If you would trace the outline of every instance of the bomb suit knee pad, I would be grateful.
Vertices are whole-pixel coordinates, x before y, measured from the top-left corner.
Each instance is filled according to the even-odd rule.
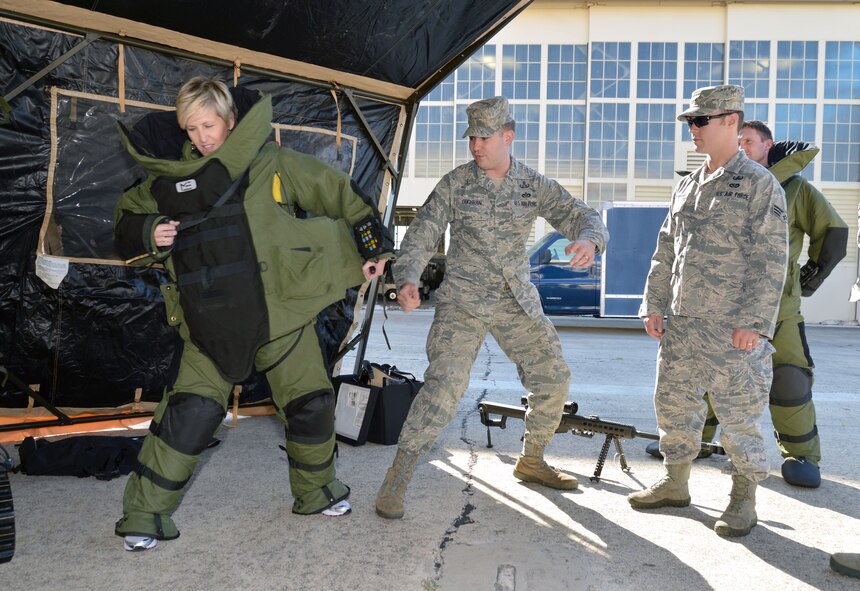
[[[153,536],[159,539],[172,539],[179,536],[178,530],[170,517],[180,502],[184,491],[202,452],[208,445],[213,434],[225,416],[225,411],[219,402],[193,393],[178,392],[170,396],[158,421],[153,421],[150,426],[151,434],[147,437],[139,454],[137,464],[127,484],[123,499],[123,518],[117,523],[115,531],[118,535],[142,535]]]
[[[283,410],[286,421],[286,450],[288,457],[291,490],[295,499],[293,513],[306,514],[318,513],[348,496],[350,489],[335,478],[334,454],[334,422],[335,396],[331,389],[322,389],[305,394],[290,401]]]
[[[796,366],[786,364],[777,366],[773,369],[773,378],[769,402],[771,406],[782,407],[799,407],[812,400],[812,374],[810,370]]]
[[[199,455],[208,445],[213,434],[224,419],[226,412],[219,402],[193,393],[179,392],[170,397],[159,423],[153,422],[150,429],[154,434],[172,449],[189,456]]]
[[[284,413],[287,425],[286,441],[302,444],[318,445],[326,442],[334,435],[335,404],[336,400],[332,390],[326,389],[312,392],[296,398],[288,403],[284,409]]]
[[[816,463],[820,458],[820,442],[817,429],[815,408],[812,399],[812,374],[809,369],[786,364],[774,368],[772,385],[770,395],[770,411],[778,446],[783,457],[804,457]]]

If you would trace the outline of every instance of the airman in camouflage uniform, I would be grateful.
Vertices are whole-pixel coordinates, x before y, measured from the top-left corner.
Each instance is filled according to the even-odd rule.
[[[425,384],[414,401],[402,432],[394,465],[388,471],[376,501],[377,514],[389,519],[403,516],[403,495],[418,457],[428,451],[456,411],[457,403],[468,386],[471,367],[488,331],[516,366],[529,399],[523,453],[513,473],[517,478],[567,490],[577,487],[577,480],[552,468],[543,461],[543,451],[557,428],[568,393],[570,376],[555,329],[544,315],[536,289],[530,282],[526,242],[536,217],[541,215],[572,241],[567,250],[574,266],[590,266],[597,250],[603,251],[609,235],[597,212],[572,196],[558,184],[511,158],[509,148],[514,136],[514,123],[504,96],[475,102],[468,107],[469,126],[466,132],[474,160],[453,170],[441,179],[405,235],[394,271],[401,306],[408,311],[420,304],[417,285],[421,273],[450,223],[451,239],[444,282],[438,290],[436,312],[427,343],[429,365],[424,375]]]
[[[659,234],[640,312],[649,335],[660,340],[655,401],[655,408],[667,475],[647,490],[631,494],[628,501],[637,508],[690,505],[687,483],[692,461],[700,451],[700,437],[705,417],[702,395],[706,390],[723,429],[723,444],[731,460],[733,484],[730,504],[714,527],[718,535],[745,536],[756,523],[755,490],[758,482],[767,477],[769,468],[760,422],[767,403],[772,374],[771,354],[775,350],[767,340],[774,335],[778,306],[786,275],[788,249],[785,194],[774,176],[737,149],[737,136],[743,113],[743,87],[726,85],[699,89],[692,94],[690,107],[677,118],[688,123],[696,150],[707,155],[704,165],[683,179],[673,193],[669,212]],[[668,324],[663,331],[663,318],[668,311]]]
[[[748,120],[743,123],[739,140],[741,148],[749,158],[768,168],[785,190],[789,233],[789,259],[787,277],[781,298],[775,334],[771,342],[776,350],[772,358],[773,380],[770,390],[770,413],[776,439],[783,460],[781,472],[786,483],[816,489],[821,483],[820,469],[821,447],[812,392],[814,365],[805,334],[805,324],[801,309],[801,297],[811,297],[847,253],[848,227],[823,194],[799,174],[818,154],[819,148],[806,142],[786,141],[774,143],[771,130],[762,121]],[[714,440],[719,422],[709,405],[702,441]],[[662,458],[656,441],[646,448],[653,455]],[[803,265],[798,264],[806,243],[807,259]]]

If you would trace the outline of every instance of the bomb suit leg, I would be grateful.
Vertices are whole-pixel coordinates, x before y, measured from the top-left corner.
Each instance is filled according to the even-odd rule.
[[[321,512],[349,496],[349,488],[337,479],[334,461],[335,436],[334,425],[335,397],[313,320],[297,331],[264,345],[258,352],[256,359],[257,368],[265,373],[270,385],[277,415],[285,425],[286,447],[289,464],[289,479],[294,501],[292,512],[299,514],[313,514]]]
[[[179,532],[171,517],[181,500],[187,483],[202,453],[221,424],[225,415],[227,399],[232,385],[222,378],[212,361],[189,342],[185,342],[177,379],[158,406],[139,454],[137,467],[128,480],[123,499],[123,516],[116,524],[115,533],[120,536],[139,535],[168,540],[179,537]]]
[[[703,399],[707,408],[707,412],[702,437],[702,442],[714,442],[719,424],[719,420],[718,420],[710,402],[710,397],[708,393],[704,393]]]
[[[772,342],[776,350],[773,356],[774,377],[770,393],[770,411],[780,452],[784,458],[796,458],[803,457],[817,465],[821,456],[815,408],[812,398],[813,372],[814,365],[810,355],[806,338],[803,317],[799,314],[780,322]]]

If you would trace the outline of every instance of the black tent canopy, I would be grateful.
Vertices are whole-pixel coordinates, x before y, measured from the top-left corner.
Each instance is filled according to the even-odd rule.
[[[0,116],[0,293],[0,414],[27,406],[28,396],[3,375],[15,375],[15,383],[38,384],[42,396],[57,407],[113,407],[158,400],[176,367],[178,339],[165,320],[159,285],[165,281],[163,269],[130,267],[113,252],[111,212],[122,192],[144,174],[121,148],[115,121],[130,125],[151,111],[171,109],[179,86],[192,75],[211,75],[273,96],[273,139],[300,151],[311,153],[350,174],[365,193],[372,196],[391,223],[411,128],[420,98],[530,2],[526,0],[429,0],[311,1],[261,0],[252,4],[219,0],[90,0],[86,1],[0,0]],[[330,359],[336,359],[346,345],[358,345],[360,359],[373,308],[368,305],[359,334],[348,341],[358,322],[353,311],[360,294],[352,293],[321,316],[320,333]],[[254,375],[245,385],[244,399],[261,399],[269,394],[264,378]]]

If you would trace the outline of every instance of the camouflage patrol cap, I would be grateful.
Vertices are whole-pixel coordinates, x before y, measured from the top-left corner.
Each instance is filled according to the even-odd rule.
[[[719,112],[738,111],[742,112],[744,108],[744,88],[736,85],[721,85],[700,88],[694,91],[691,96],[689,108],[677,116],[678,121],[683,121],[688,118],[714,114]]]
[[[506,123],[513,122],[513,118],[510,112],[507,99],[502,95],[474,102],[467,107],[468,127],[461,137],[490,137]]]

